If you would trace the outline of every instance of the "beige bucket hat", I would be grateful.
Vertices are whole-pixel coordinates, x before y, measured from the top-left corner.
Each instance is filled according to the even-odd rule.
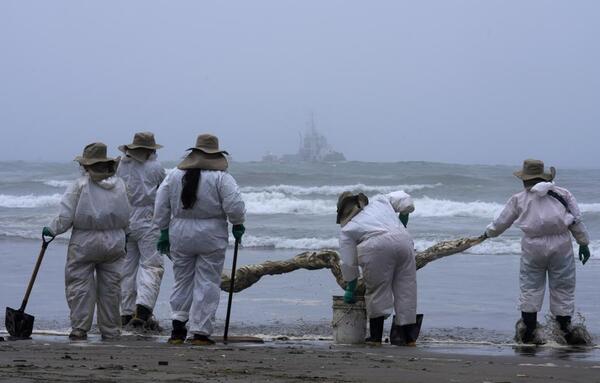
[[[119,159],[119,157],[115,158],[111,158],[107,157],[107,146],[103,143],[98,142],[89,144],[85,147],[83,151],[82,156],[78,156],[74,159],[81,164],[79,165],[87,166],[92,165],[97,163],[110,162],[117,162]]]
[[[517,177],[524,181],[526,181],[538,178],[544,179],[546,181],[551,181],[555,178],[556,172],[555,167],[550,167],[550,172],[546,174],[545,169],[544,162],[540,160],[532,159],[526,159],[523,164],[522,170],[512,173]]]
[[[365,206],[369,204],[368,198],[365,194],[361,193],[356,195],[349,191],[345,191],[338,197],[337,210],[337,214],[336,223],[341,225],[342,227],[346,225],[355,216],[362,211]]]
[[[117,148],[124,153],[129,149],[130,150],[141,148],[155,150],[162,148],[163,146],[156,143],[154,135],[152,132],[139,132],[134,134],[133,142],[130,144],[122,145]]]
[[[228,162],[225,156],[228,152],[219,148],[219,141],[216,136],[209,134],[202,134],[197,137],[196,146],[188,149],[188,150],[192,150],[177,167],[182,170],[193,169],[216,170],[226,170],[228,167]]]

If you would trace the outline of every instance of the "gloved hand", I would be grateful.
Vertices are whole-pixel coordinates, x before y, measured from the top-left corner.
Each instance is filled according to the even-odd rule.
[[[159,239],[157,243],[157,250],[162,254],[169,254],[170,252],[169,231],[168,229],[165,229],[161,230]]]
[[[409,219],[409,213],[400,213],[399,215],[399,219],[406,229]]]
[[[243,224],[236,224],[238,225],[233,225],[232,229],[232,233],[235,239],[241,243],[241,241],[242,237],[245,232],[245,228]]]
[[[357,285],[357,279],[356,278],[355,280],[348,282],[347,286],[345,290],[344,298],[344,302],[348,304],[352,304],[356,302],[354,295]]]
[[[42,236],[54,238],[55,236],[49,227],[43,227],[42,234]]]
[[[579,258],[583,265],[584,264],[587,262],[591,255],[590,252],[588,245],[580,245],[579,250]]]
[[[480,237],[479,235],[479,239],[484,240],[488,239],[489,238],[487,234],[487,232],[484,232]]]

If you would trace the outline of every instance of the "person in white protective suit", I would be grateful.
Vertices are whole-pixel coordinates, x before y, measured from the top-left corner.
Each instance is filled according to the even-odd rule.
[[[365,298],[370,330],[370,335],[366,342],[374,344],[381,344],[385,318],[395,311],[390,338],[391,344],[414,346],[418,336],[422,316],[416,319],[417,294],[416,269],[413,241],[406,228],[409,214],[415,210],[411,197],[402,190],[385,195],[378,195],[369,199],[362,193],[355,195],[348,191],[339,196],[337,208],[337,223],[341,225],[340,239],[341,268],[344,279],[347,283],[344,299],[345,303],[353,303],[359,275],[359,265],[362,270],[362,278],[366,287]]]
[[[143,328],[153,330],[159,330],[158,322],[153,319],[153,311],[157,300],[164,271],[163,260],[160,254],[156,249],[156,245],[159,235],[159,230],[152,222],[157,189],[165,177],[165,170],[157,159],[156,150],[162,147],[155,142],[154,134],[150,132],[140,132],[135,134],[131,144],[118,147],[125,155],[119,164],[116,175],[123,179],[126,185],[129,199],[132,208],[127,236],[127,253],[124,260],[121,287],[121,321],[123,326],[130,324],[135,328]]]
[[[173,327],[169,343],[178,344],[185,342],[187,334],[186,325],[189,319],[192,336],[191,342],[195,345],[209,345],[215,343],[211,338],[216,311],[219,303],[221,278],[228,241],[228,220],[233,225],[232,232],[237,241],[241,239],[244,232],[245,208],[238,185],[232,176],[227,172],[228,164],[224,151],[219,149],[218,138],[208,133],[198,136],[196,145],[176,169],[169,173],[159,188],[155,204],[154,221],[162,231],[157,246],[161,252],[169,252],[173,262],[174,285],[170,300]]]
[[[107,158],[107,147],[102,143],[93,143],[86,146],[82,156],[76,158],[85,171],[84,175],[69,186],[62,198],[58,215],[48,227],[44,227],[42,234],[53,237],[72,229],[68,248],[65,272],[66,297],[70,311],[70,318],[72,330],[69,336],[71,340],[85,340],[92,324],[95,308],[97,312],[97,324],[103,339],[111,339],[119,336],[121,327],[119,310],[122,261],[125,254],[126,236],[130,210],[125,184],[120,178],[114,176],[118,159]]]
[[[549,283],[550,310],[558,322],[568,343],[578,343],[571,331],[571,318],[574,312],[576,273],[575,262],[571,239],[571,233],[579,245],[579,258],[585,264],[590,257],[588,232],[582,221],[582,215],[575,199],[569,191],[552,183],[555,176],[555,170],[552,166],[549,173],[545,172],[543,161],[529,159],[524,161],[522,170],[513,174],[523,181],[525,189],[511,197],[502,212],[487,228],[484,237],[498,237],[514,223],[525,233],[521,243],[522,253],[520,268],[520,289],[519,308],[522,313],[523,330],[516,337],[524,343],[544,343],[543,338],[537,328],[537,313],[541,310],[543,301],[547,275]]]

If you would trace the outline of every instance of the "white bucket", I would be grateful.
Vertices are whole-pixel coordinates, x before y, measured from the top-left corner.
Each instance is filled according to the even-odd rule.
[[[356,297],[356,303],[352,304],[345,303],[342,296],[333,296],[333,319],[332,323],[334,343],[339,344],[360,344],[364,342],[366,336],[367,316],[364,297]]]

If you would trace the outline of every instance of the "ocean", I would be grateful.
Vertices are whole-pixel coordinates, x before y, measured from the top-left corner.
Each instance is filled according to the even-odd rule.
[[[245,235],[239,257],[239,264],[250,264],[291,257],[303,251],[337,247],[338,227],[335,223],[337,195],[345,190],[361,191],[370,196],[402,189],[413,196],[417,210],[410,216],[408,228],[419,251],[439,241],[480,235],[511,195],[521,190],[522,184],[512,174],[518,166],[481,166],[415,162],[381,163],[355,162],[308,164],[244,163],[232,162],[230,169],[241,188],[248,212]],[[433,262],[418,272],[419,311],[425,314],[423,340],[431,342],[453,342],[511,344],[517,312],[520,230],[511,229],[499,238],[488,241],[463,253]],[[7,306],[18,308],[39,249],[41,228],[52,220],[64,189],[81,173],[76,163],[0,162],[0,259],[1,301]],[[315,338],[331,336],[331,296],[344,294],[327,270],[297,271],[286,275],[266,277],[247,290],[235,295],[232,325],[236,333]],[[556,183],[572,191],[579,203],[592,238],[592,259],[584,266],[577,262],[577,310],[596,339],[600,336],[600,304],[597,279],[600,271],[600,240],[596,235],[600,230],[600,169],[558,169]],[[68,310],[64,296],[64,265],[68,237],[66,233],[51,244],[43,264],[27,310],[36,316],[36,331],[59,333],[68,331]],[[168,328],[169,324],[169,295],[173,281],[170,261],[165,259],[166,271],[155,314]],[[224,320],[227,295],[223,293],[216,321],[220,326]],[[175,166],[176,162],[164,162],[167,171]],[[546,300],[541,321],[549,309]]]

